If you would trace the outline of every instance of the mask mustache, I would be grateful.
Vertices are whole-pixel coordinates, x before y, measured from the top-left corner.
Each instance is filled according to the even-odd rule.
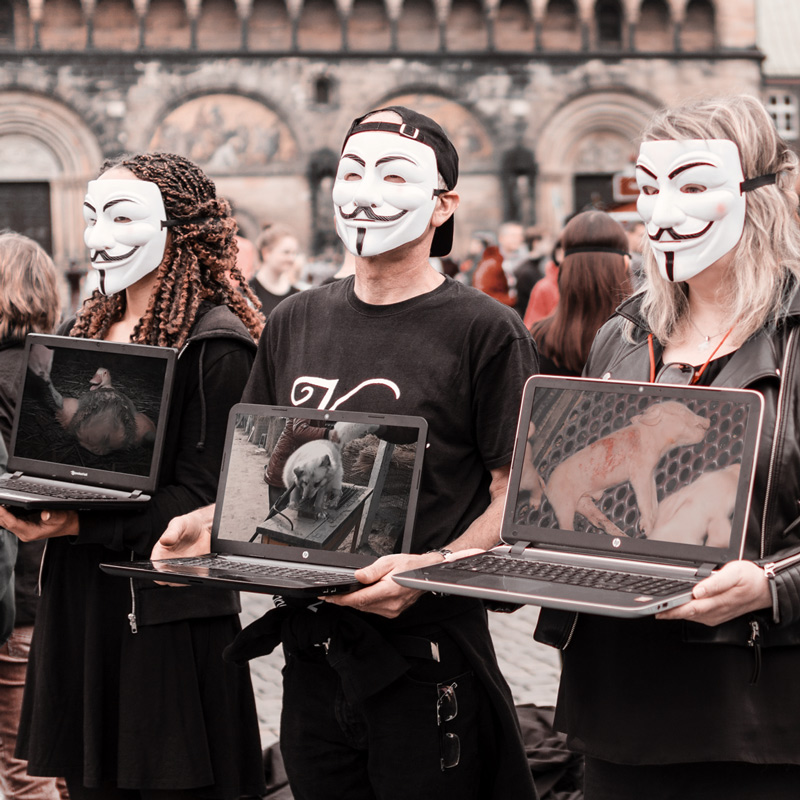
[[[676,241],[680,241],[689,240],[701,237],[703,235],[710,229],[713,224],[713,220],[704,228],[698,232],[690,234],[679,234],[672,228],[659,228],[656,234],[652,235],[648,234],[651,241],[659,241],[662,235],[666,232]]]
[[[375,213],[370,207],[364,206],[357,206],[352,213],[345,213],[340,207],[339,212],[343,220],[350,220],[363,213],[367,220],[379,222],[390,222],[398,220],[406,214],[408,210],[403,210],[394,215],[383,216]]]
[[[126,259],[133,255],[139,248],[139,246],[135,246],[128,252],[122,255],[114,256],[109,255],[107,251],[103,250],[96,250],[90,259],[92,263],[99,261],[109,263],[121,261]]]

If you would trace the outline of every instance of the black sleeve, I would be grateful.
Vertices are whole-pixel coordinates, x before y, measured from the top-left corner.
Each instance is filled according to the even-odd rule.
[[[492,357],[487,360],[476,376],[474,392],[475,401],[473,418],[476,426],[475,433],[482,459],[487,469],[496,469],[510,463],[512,455],[524,384],[530,376],[538,372],[539,367],[537,350],[533,339],[528,335],[513,339]]]
[[[202,387],[198,373],[199,344],[191,356],[186,390],[183,394],[182,406],[177,410],[179,427],[177,440],[168,433],[167,442],[176,443],[173,474],[165,479],[143,511],[127,513],[85,512],[80,514],[80,532],[74,543],[99,543],[116,550],[129,549],[146,557],[172,518],[213,502],[215,498],[224,447],[224,440],[229,410],[240,398],[252,364],[252,349],[232,339],[208,340],[203,359]]]

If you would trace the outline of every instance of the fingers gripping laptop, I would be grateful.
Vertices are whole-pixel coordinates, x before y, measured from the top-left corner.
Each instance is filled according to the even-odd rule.
[[[212,529],[212,552],[206,556],[102,565],[103,569],[114,574],[172,582],[199,583],[256,592],[312,597],[362,588],[353,572],[383,555],[409,551],[413,529],[427,430],[425,420],[417,417],[240,404],[231,409],[226,436],[226,446]]]
[[[502,524],[502,545],[485,554],[393,576],[402,586],[623,617],[653,614],[690,600],[693,586],[716,567],[742,556],[762,414],[762,397],[748,390],[672,386],[536,376],[529,379],[524,393]]]

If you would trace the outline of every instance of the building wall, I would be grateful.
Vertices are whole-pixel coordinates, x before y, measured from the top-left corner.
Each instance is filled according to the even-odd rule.
[[[330,181],[343,135],[353,117],[375,107],[397,102],[417,107],[443,123],[460,151],[462,205],[457,214],[455,255],[463,255],[471,230],[493,228],[511,214],[555,232],[574,207],[575,176],[625,171],[636,153],[638,132],[654,108],[698,93],[761,92],[760,55],[755,48],[754,2],[739,0],[711,3],[706,0],[636,0],[614,5],[614,1],[478,0],[254,0],[149,0],[100,0],[80,6],[76,0],[30,0],[30,4],[13,3],[13,29],[0,66],[0,153],[12,154],[0,167],[0,181],[44,180],[50,182],[54,256],[64,268],[83,266],[81,199],[86,180],[93,177],[103,157],[151,148],[181,152],[201,164],[236,205],[244,233],[254,237],[263,222],[282,221],[295,227],[306,250],[318,249],[333,236]]]

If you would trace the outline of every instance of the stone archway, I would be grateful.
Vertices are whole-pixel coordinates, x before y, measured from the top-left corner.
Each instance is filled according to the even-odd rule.
[[[85,122],[73,111],[57,101],[21,91],[0,91],[0,181],[7,183],[46,182],[49,186],[50,207],[52,230],[52,255],[58,267],[65,273],[86,262],[86,250],[83,240],[84,225],[82,208],[87,182],[96,176],[103,157],[98,141]]]
[[[613,173],[628,168],[637,151],[640,132],[657,106],[637,96],[619,91],[608,90],[584,95],[568,102],[555,113],[543,130],[537,145],[538,180],[537,219],[553,232],[560,231],[564,220],[574,209],[574,178],[577,174],[594,172]]]

